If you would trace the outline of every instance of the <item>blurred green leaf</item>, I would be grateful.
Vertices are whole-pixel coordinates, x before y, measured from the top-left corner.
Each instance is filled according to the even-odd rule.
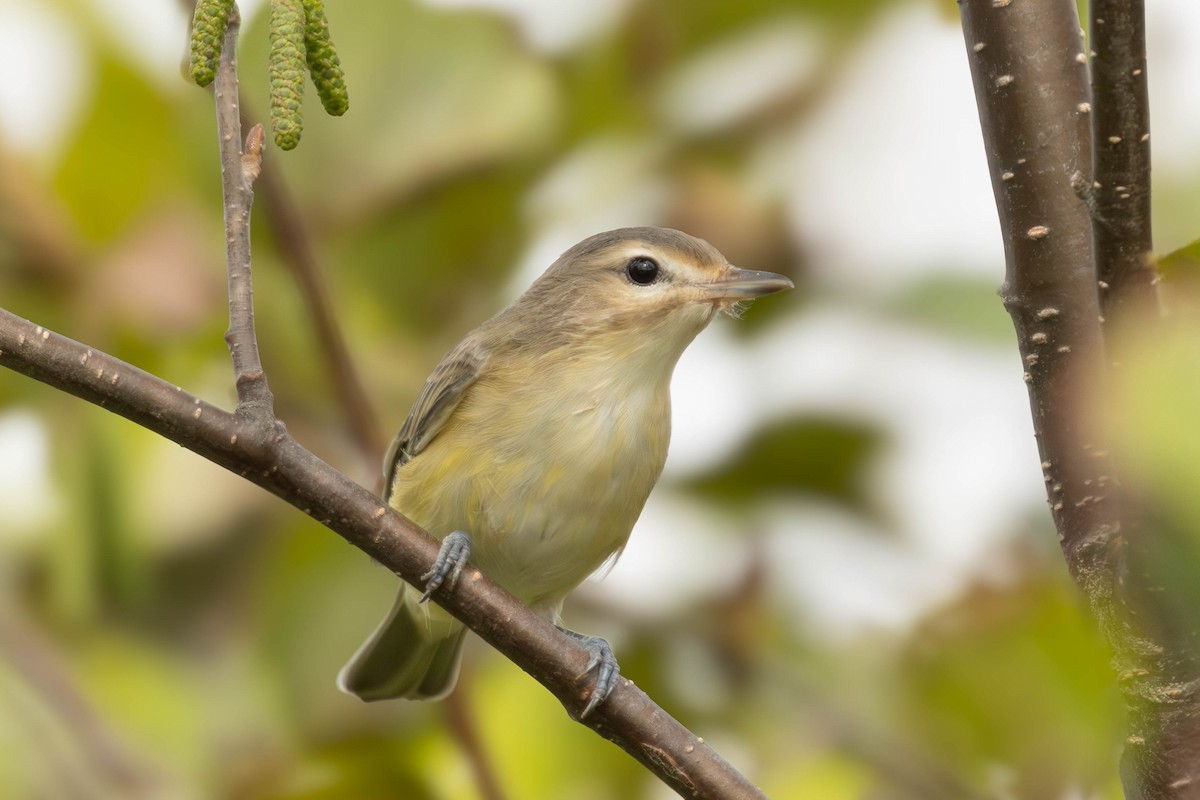
[[[1118,359],[1124,367],[1116,384],[1117,402],[1111,421],[1118,436],[1118,444],[1131,474],[1121,478],[1135,493],[1155,499],[1151,507],[1156,507],[1185,530],[1200,531],[1200,494],[1195,490],[1200,483],[1200,428],[1195,423],[1196,410],[1200,405],[1200,327],[1193,318],[1175,317],[1170,324],[1140,330],[1128,337]]]
[[[1200,602],[1200,587],[1194,578],[1200,571],[1200,492],[1200,429],[1196,424],[1196,408],[1200,406],[1200,327],[1193,316],[1183,315],[1160,324],[1143,326],[1127,333],[1118,359],[1123,367],[1114,380],[1118,399],[1109,419],[1122,460],[1121,485],[1124,493],[1140,511],[1139,534],[1128,538],[1125,569],[1146,578],[1135,583],[1145,590],[1138,595],[1130,595],[1137,587],[1124,587],[1125,598],[1133,607],[1151,609],[1157,625],[1171,628],[1174,639],[1196,641],[1200,636],[1194,612]],[[1173,253],[1173,266],[1178,269],[1186,256]],[[1195,296],[1189,294],[1183,303],[1195,308]],[[1197,254],[1199,242],[1186,248]],[[1193,270],[1200,261],[1194,261],[1186,269]]]
[[[261,775],[248,787],[249,793],[234,796],[269,797],[278,800],[392,800],[399,797],[408,800],[431,800],[441,796],[423,782],[412,770],[413,761],[423,749],[411,748],[406,753],[393,738],[385,737],[359,737],[341,741],[329,746],[314,748],[299,763],[289,764],[274,775]]]
[[[530,800],[553,800],[566,797],[581,800],[606,800],[619,797],[639,797],[645,780],[645,772],[617,748],[593,735],[582,726],[567,723],[567,716],[557,700],[511,662],[492,656],[472,679],[470,698],[480,731],[503,784],[512,797]]]
[[[363,305],[387,312],[386,326],[394,330],[425,331],[439,328],[459,314],[474,312],[478,318],[466,321],[460,335],[495,311],[494,291],[523,243],[522,227],[517,215],[521,193],[527,187],[529,175],[520,169],[475,173],[467,179],[442,184],[390,213],[376,218],[339,238],[340,247],[332,262],[341,264],[352,279],[351,284],[374,300]]]
[[[882,432],[864,423],[834,418],[802,417],[773,424],[757,432],[738,452],[714,471],[690,480],[685,487],[705,497],[732,503],[751,502],[775,493],[805,493],[826,497],[859,509],[865,505],[862,482],[864,470],[876,453],[882,441]]]
[[[1159,258],[1157,262],[1158,267],[1164,278],[1183,277],[1185,273],[1200,271],[1200,238]]]
[[[170,110],[161,96],[130,66],[109,56],[102,56],[95,66],[96,84],[91,106],[61,162],[55,182],[61,198],[73,216],[81,233],[97,242],[113,238],[140,212],[161,199],[177,177],[182,158]]]
[[[137,743],[140,751],[151,752],[166,765],[194,778],[205,772],[207,723],[211,707],[195,681],[194,665],[148,641],[101,630],[96,636],[90,637],[80,654],[78,668],[87,697],[101,718],[112,724],[127,741]]]
[[[81,476],[87,497],[87,533],[93,540],[90,547],[92,568],[96,570],[101,602],[97,604],[125,613],[134,612],[148,600],[152,575],[143,550],[134,539],[125,508],[127,471],[121,467],[121,461],[127,450],[119,446],[126,422],[98,408],[88,408],[79,451],[85,473]]]
[[[947,274],[922,279],[906,286],[903,292],[890,303],[887,310],[954,337],[1016,345],[1012,325],[999,297],[996,282]]]
[[[1160,293],[1166,307],[1177,315],[1194,317],[1200,310],[1200,240],[1196,240],[1187,245],[1159,258],[1157,264],[1162,280]]]
[[[823,800],[859,800],[867,795],[874,781],[870,773],[862,764],[844,756],[833,755],[809,759],[798,758],[779,766],[778,772],[764,776],[761,785],[766,795],[780,800],[816,798]]]
[[[1031,578],[1009,587],[978,585],[954,603],[930,617],[912,637],[898,666],[896,691],[909,734],[982,790],[995,786],[999,768],[1013,782],[1008,791],[1020,798],[1059,798],[1073,786],[1102,787],[1112,779],[1122,719],[1120,702],[1109,666],[1111,656],[1077,593],[1061,574],[1053,580]]]
[[[894,0],[808,0],[800,4],[789,0],[751,0],[747,2],[729,3],[716,0],[669,0],[671,1],[644,5],[645,13],[657,15],[661,25],[671,30],[682,51],[686,52],[715,40],[727,37],[748,25],[762,24],[766,20],[803,13],[816,19],[861,29],[866,27],[870,18],[880,10],[894,5]]]

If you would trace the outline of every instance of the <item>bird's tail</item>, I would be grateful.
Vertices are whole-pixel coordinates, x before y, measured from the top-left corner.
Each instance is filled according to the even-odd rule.
[[[403,586],[387,617],[339,673],[338,684],[340,689],[365,701],[399,698],[430,700],[442,698],[453,689],[458,675],[465,629],[461,623],[439,607],[430,603],[417,603],[418,595],[411,587]]]

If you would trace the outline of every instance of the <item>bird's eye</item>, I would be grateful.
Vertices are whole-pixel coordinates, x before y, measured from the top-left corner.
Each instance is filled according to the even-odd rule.
[[[644,257],[638,257],[630,260],[626,267],[626,274],[631,282],[640,285],[649,285],[660,278],[660,267],[654,260]]]

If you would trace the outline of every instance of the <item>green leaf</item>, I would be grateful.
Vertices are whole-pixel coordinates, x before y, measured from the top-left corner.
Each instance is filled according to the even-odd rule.
[[[887,309],[903,317],[959,338],[1009,343],[1014,341],[1013,327],[998,295],[996,284],[992,281],[953,275],[941,275],[927,278],[909,286],[903,294],[893,300]]]
[[[57,192],[74,217],[81,233],[94,241],[104,241],[114,236],[153,201],[161,202],[179,176],[180,167],[186,160],[180,149],[180,136],[172,120],[172,111],[158,94],[132,69],[121,62],[105,57],[99,64],[92,104],[62,161],[55,181]]]
[[[861,764],[839,754],[831,754],[823,757],[791,760],[776,766],[776,772],[762,776],[762,787],[771,797],[786,798],[820,798],[824,800],[856,800],[871,796],[870,789],[874,781],[869,771]]]
[[[370,737],[356,737],[325,745],[302,754],[301,760],[286,771],[277,773],[280,784],[270,787],[269,796],[283,800],[341,800],[345,798],[380,798],[401,797],[410,800],[431,800],[439,795],[414,774],[413,763],[419,754],[427,755],[428,749],[423,743],[399,742],[392,738]]]
[[[1165,279],[1183,278],[1200,273],[1200,238],[1159,258],[1157,262],[1159,271]]]
[[[1162,326],[1140,330],[1131,342],[1128,336],[1116,360],[1124,366],[1113,383],[1117,395],[1111,421],[1116,437],[1115,447],[1122,458],[1121,485],[1150,516],[1148,523],[1155,526],[1159,552],[1144,554],[1158,566],[1153,568],[1178,593],[1193,591],[1194,581],[1187,578],[1186,569],[1195,569],[1200,541],[1200,494],[1195,490],[1200,483],[1200,431],[1195,422],[1196,409],[1200,404],[1200,328],[1191,317],[1178,316]]]
[[[522,243],[518,202],[529,175],[519,169],[477,173],[470,181],[451,181],[425,194],[419,203],[407,204],[386,215],[366,220],[346,235],[333,262],[344,265],[355,286],[367,288],[371,303],[364,303],[364,310],[383,309],[389,316],[380,327],[392,330],[436,331],[456,339],[499,309],[494,289],[505,276]]]
[[[816,417],[802,417],[775,424],[760,431],[727,463],[716,471],[692,480],[686,485],[690,489],[709,498],[738,503],[752,501],[766,494],[791,492],[814,494],[843,502],[853,507],[865,507],[862,477],[863,469],[876,453],[882,438],[880,431],[860,423],[837,419]]]
[[[914,744],[932,754],[982,791],[996,781],[996,765],[1005,765],[1012,781],[1011,797],[1061,797],[1073,785],[1077,791],[1106,785],[1115,772],[1115,753],[1122,719],[1120,702],[1109,667],[1111,656],[1075,590],[1060,572],[1050,579],[1033,576],[1013,586],[1000,587],[978,584],[954,603],[931,616],[913,636],[896,668],[893,696],[899,698],[900,723]]]
[[[1167,307],[1179,316],[1193,316],[1200,308],[1200,238],[1158,259],[1157,266],[1162,279],[1162,296]]]

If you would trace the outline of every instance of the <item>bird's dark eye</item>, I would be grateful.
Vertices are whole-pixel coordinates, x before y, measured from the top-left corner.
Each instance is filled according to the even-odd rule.
[[[626,267],[626,274],[633,283],[640,285],[649,285],[660,278],[660,267],[654,260],[644,257],[638,257],[630,260]]]

